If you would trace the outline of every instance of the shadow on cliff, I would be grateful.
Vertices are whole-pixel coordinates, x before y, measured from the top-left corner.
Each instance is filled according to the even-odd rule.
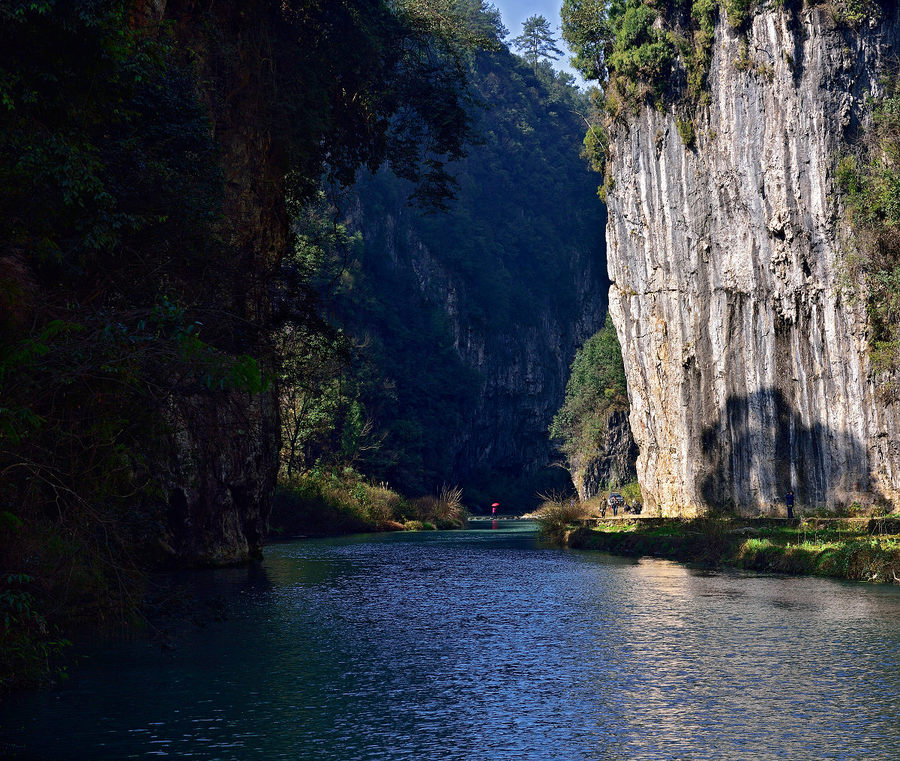
[[[856,437],[846,431],[838,431],[820,423],[805,426],[799,413],[780,389],[765,388],[747,396],[730,396],[717,422],[701,431],[701,448],[706,467],[698,479],[698,492],[711,508],[739,511],[743,508],[757,507],[765,512],[783,512],[785,495],[789,488],[794,490],[799,509],[838,509],[857,498],[876,503],[885,501],[871,477],[866,448]]]

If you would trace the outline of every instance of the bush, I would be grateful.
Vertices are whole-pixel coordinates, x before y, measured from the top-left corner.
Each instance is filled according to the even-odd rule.
[[[396,521],[405,504],[401,496],[385,486],[369,484],[351,469],[344,469],[341,473],[317,471],[282,479],[277,490],[270,522],[270,532],[275,535],[336,535],[380,530],[384,524]]]
[[[677,130],[685,147],[689,150],[693,149],[695,146],[696,137],[694,125],[692,120],[676,118],[675,122]]]
[[[462,489],[458,486],[449,487],[444,485],[437,497],[429,496],[420,497],[414,500],[406,506],[406,512],[416,520],[428,523],[440,529],[451,529],[464,527],[469,517],[469,513],[462,503]]]
[[[605,325],[600,331],[587,340],[577,352],[572,364],[570,377],[567,383],[564,404],[554,417],[549,430],[551,437],[561,439],[561,448],[570,459],[574,456],[591,457],[598,452],[606,436],[608,423],[611,414],[628,408],[627,389],[621,347],[611,317],[607,314]]]
[[[590,517],[590,512],[583,503],[575,499],[562,500],[554,499],[548,499],[530,516],[538,522],[542,534],[553,542],[563,542],[566,532],[578,522]]]
[[[70,642],[54,635],[33,595],[28,589],[35,579],[25,574],[5,574],[0,577],[0,694],[13,688],[40,683],[53,672],[51,662]]]
[[[464,527],[469,515],[462,503],[462,488],[444,486],[438,496],[427,496],[408,501],[384,484],[372,485],[350,467],[338,471],[314,470],[304,474],[282,479],[277,490],[270,522],[270,534],[276,536],[306,535],[321,536],[375,531],[452,529]]]

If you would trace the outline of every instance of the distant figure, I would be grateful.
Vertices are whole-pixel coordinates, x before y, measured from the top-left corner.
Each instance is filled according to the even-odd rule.
[[[608,497],[606,502],[608,506],[612,507],[613,515],[616,516],[620,506],[625,507],[625,501],[621,494],[615,492],[611,492]]]
[[[793,519],[794,493],[790,488],[785,496],[787,512],[787,516],[789,520]]]

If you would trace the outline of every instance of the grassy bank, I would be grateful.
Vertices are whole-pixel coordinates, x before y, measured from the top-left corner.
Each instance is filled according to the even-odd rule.
[[[547,536],[573,548],[599,550],[627,556],[653,556],[709,566],[726,566],[766,572],[823,576],[878,583],[900,583],[900,518],[827,519],[815,518],[806,520],[719,518],[708,517],[693,519],[626,519],[599,521],[585,519],[570,523],[563,531],[547,532]]]
[[[455,487],[444,487],[438,495],[408,499],[384,485],[371,484],[349,468],[341,471],[315,471],[279,482],[270,523],[270,536],[275,538],[287,536],[329,536],[380,531],[452,529],[464,527],[468,514],[461,501],[462,491]]]

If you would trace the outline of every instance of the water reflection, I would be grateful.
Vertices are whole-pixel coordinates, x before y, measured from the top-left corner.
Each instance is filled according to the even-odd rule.
[[[894,758],[900,746],[894,703],[900,686],[900,596],[896,590],[799,579],[694,572],[664,561],[636,561],[536,547],[531,526],[500,521],[467,532],[409,534],[285,544],[270,548],[264,567],[192,575],[182,582],[195,600],[222,600],[222,619],[181,628],[171,653],[144,641],[121,643],[96,654],[64,689],[27,696],[3,708],[0,736],[40,759],[179,757],[230,759],[607,759]]]

